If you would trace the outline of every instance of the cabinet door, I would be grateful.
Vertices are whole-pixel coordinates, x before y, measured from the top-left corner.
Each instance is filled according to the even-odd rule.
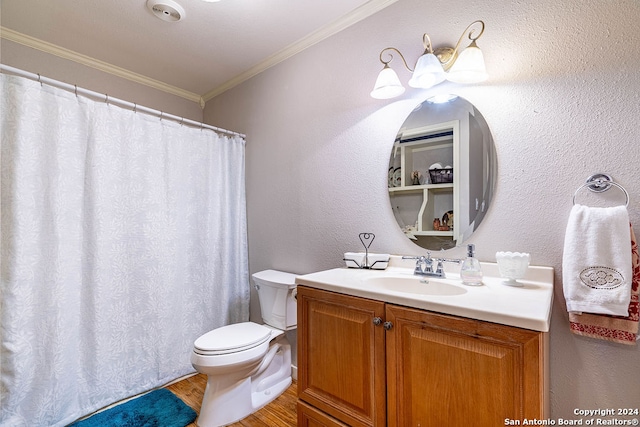
[[[351,426],[382,426],[386,425],[385,388],[385,338],[383,326],[374,324],[374,318],[384,316],[384,303],[298,286],[298,392],[299,398],[337,419]]]
[[[493,427],[503,425],[506,418],[518,420],[543,417],[543,340],[542,333],[528,330],[388,305],[385,317],[393,323],[393,329],[387,333],[387,381],[389,426],[446,426],[450,427],[463,426]]]

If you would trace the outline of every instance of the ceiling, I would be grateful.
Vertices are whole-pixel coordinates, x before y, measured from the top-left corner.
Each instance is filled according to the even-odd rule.
[[[156,17],[147,6],[147,0],[1,0],[1,36],[6,39],[140,82],[195,100],[207,100],[300,51],[397,1],[393,0],[225,0],[213,3],[197,0],[173,0],[184,9],[183,18],[176,22],[167,22]]]

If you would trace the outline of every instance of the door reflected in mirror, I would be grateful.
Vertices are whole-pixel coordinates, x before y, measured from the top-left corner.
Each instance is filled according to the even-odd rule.
[[[429,99],[418,105],[403,123],[394,141],[390,158],[388,174],[389,197],[396,220],[407,237],[423,248],[431,250],[447,249],[460,245],[469,238],[485,216],[494,191],[497,160],[493,139],[485,119],[473,105],[464,99],[456,96],[451,96],[440,101]]]

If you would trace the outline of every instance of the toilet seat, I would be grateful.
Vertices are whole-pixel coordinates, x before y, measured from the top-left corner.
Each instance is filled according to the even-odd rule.
[[[194,352],[201,355],[212,356],[235,353],[251,349],[270,340],[272,333],[272,329],[252,322],[242,322],[221,327],[206,333],[198,338],[194,344]]]

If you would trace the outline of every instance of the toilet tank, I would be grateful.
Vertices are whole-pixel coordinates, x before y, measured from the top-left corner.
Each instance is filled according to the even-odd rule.
[[[266,324],[278,329],[285,330],[295,329],[297,325],[297,302],[295,296],[295,274],[274,270],[265,270],[253,274],[252,276],[258,295],[263,320]]]

